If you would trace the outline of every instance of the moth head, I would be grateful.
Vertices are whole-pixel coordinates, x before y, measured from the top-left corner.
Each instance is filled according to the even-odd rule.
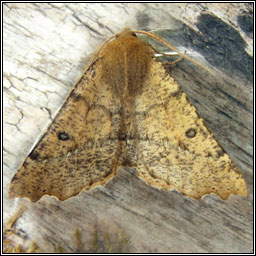
[[[130,36],[137,37],[135,33],[129,28],[124,28],[122,31],[116,34],[116,38],[118,38],[124,36]]]

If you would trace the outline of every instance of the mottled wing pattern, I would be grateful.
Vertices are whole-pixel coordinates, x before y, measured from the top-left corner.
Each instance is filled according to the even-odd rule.
[[[9,190],[9,197],[29,197],[32,201],[36,201],[46,194],[55,196],[61,200],[67,199],[77,194],[82,190],[106,183],[116,173],[117,167],[123,165],[136,166],[139,177],[151,185],[164,189],[177,190],[184,194],[194,198],[201,198],[204,194],[215,193],[225,200],[231,194],[238,194],[246,196],[247,192],[245,182],[238,170],[229,157],[219,145],[196,112],[195,108],[190,104],[181,88],[165,70],[161,64],[152,59],[152,48],[140,40],[130,31],[125,31],[117,35],[116,39],[106,45],[94,59],[94,62],[88,69],[73,89],[50,127],[26,159],[13,178]]]
[[[120,145],[117,139],[117,134],[119,127],[120,117],[118,111],[120,107],[119,99],[114,96],[110,87],[102,82],[98,82],[100,74],[98,74],[100,62],[100,59],[97,64],[91,65],[71,92],[60,111],[47,131],[26,159],[13,178],[10,185],[9,192],[9,198],[20,197],[28,197],[33,201],[38,201],[44,194],[53,195],[62,200],[66,199],[77,194],[84,189],[88,189],[94,186],[103,184],[109,180],[114,174],[117,168],[119,153],[120,155]]]
[[[167,73],[162,65],[154,60],[151,67],[150,75],[144,85],[142,94],[136,98],[136,123],[138,127],[137,154],[137,169],[139,177],[147,183],[159,188],[166,189],[177,190],[184,194],[194,198],[201,198],[204,194],[214,193],[218,194],[222,199],[226,199],[230,194],[238,194],[246,196],[247,192],[245,182],[238,170],[229,157],[218,144],[211,133],[204,124],[203,119],[198,116],[195,109],[187,99],[185,94],[171,76]]]

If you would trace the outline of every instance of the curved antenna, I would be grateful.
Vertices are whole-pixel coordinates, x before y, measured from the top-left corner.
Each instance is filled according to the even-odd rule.
[[[173,51],[177,53],[183,58],[189,61],[190,61],[195,64],[206,70],[213,75],[214,75],[214,73],[206,67],[196,60],[192,58],[187,55],[182,53],[177,49],[165,40],[162,38],[156,35],[149,32],[137,30],[132,30],[132,32],[142,34],[144,34],[154,39],[162,44],[166,46]]]

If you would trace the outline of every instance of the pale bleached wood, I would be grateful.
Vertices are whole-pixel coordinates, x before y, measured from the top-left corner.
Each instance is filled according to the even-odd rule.
[[[181,62],[170,71],[183,88],[219,141],[244,174],[248,187],[248,198],[232,196],[225,202],[213,195],[209,195],[198,201],[183,196],[176,192],[162,191],[149,187],[137,177],[134,170],[127,168],[120,170],[115,178],[104,187],[85,192],[69,200],[62,202],[50,197],[43,197],[36,205],[24,199],[8,200],[7,193],[10,180],[18,167],[22,162],[46,124],[53,118],[54,114],[63,102],[65,96],[81,74],[89,55],[111,34],[119,31],[127,25],[135,29],[166,30],[171,29],[173,33],[167,33],[167,38],[179,47],[183,45],[182,38],[174,36],[177,31],[184,35],[189,35],[184,32],[182,22],[190,26],[201,36],[201,41],[205,38],[196,25],[199,19],[204,13],[214,14],[238,33],[245,42],[247,53],[252,54],[252,36],[241,29],[237,19],[239,15],[249,15],[251,6],[246,4],[79,4],[4,4],[4,194],[4,220],[8,219],[20,204],[25,204],[28,208],[16,224],[32,240],[45,252],[54,252],[61,246],[65,252],[73,252],[77,249],[74,240],[74,231],[79,227],[83,244],[89,246],[92,242],[95,227],[100,232],[108,232],[113,243],[117,241],[118,230],[122,229],[125,235],[130,236],[130,242],[125,248],[125,252],[168,252],[172,253],[185,252],[227,252],[232,253],[253,252],[252,227],[252,83],[247,74],[216,65],[210,66],[217,73],[215,77],[188,62]],[[195,49],[187,48],[187,52],[208,65]],[[209,54],[212,59],[216,56],[213,49]],[[191,44],[189,40],[182,49]],[[199,41],[200,37],[190,36]],[[241,67],[246,63],[240,62]],[[198,41],[192,42],[195,46]]]

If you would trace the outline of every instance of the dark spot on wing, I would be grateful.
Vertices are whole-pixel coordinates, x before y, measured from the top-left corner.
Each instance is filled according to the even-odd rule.
[[[34,151],[33,151],[29,154],[29,158],[33,160],[37,160],[39,156],[39,153]]]
[[[64,131],[60,131],[62,132],[58,132],[57,135],[59,140],[66,141],[70,139],[69,134]]]
[[[191,128],[187,130],[185,134],[186,134],[186,137],[191,138],[195,137],[197,132],[196,131],[194,128]]]

